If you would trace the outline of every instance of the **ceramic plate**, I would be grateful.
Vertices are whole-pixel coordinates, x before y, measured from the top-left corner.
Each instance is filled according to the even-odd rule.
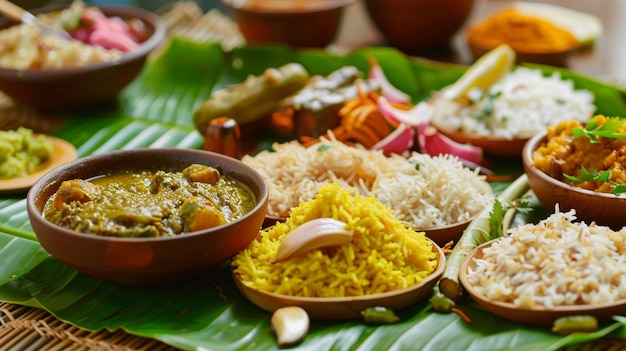
[[[606,303],[594,305],[579,305],[557,306],[551,309],[539,308],[522,308],[510,303],[489,300],[485,296],[481,294],[469,283],[468,276],[469,269],[476,269],[476,259],[480,259],[483,255],[483,250],[499,239],[495,239],[479,246],[472,251],[463,261],[461,267],[459,274],[459,278],[463,286],[469,295],[479,304],[487,310],[500,317],[516,322],[534,326],[552,326],[555,320],[561,317],[576,315],[592,315],[601,321],[606,321],[611,319],[615,315],[622,315],[626,314],[626,299],[612,303]]]
[[[0,194],[14,193],[25,192],[43,175],[49,171],[63,164],[76,159],[78,156],[75,147],[70,143],[64,140],[50,136],[46,136],[52,141],[53,149],[50,159],[36,168],[33,172],[26,176],[18,178],[8,179],[0,179]]]
[[[246,298],[259,307],[270,312],[282,307],[291,306],[299,306],[306,310],[311,319],[324,320],[336,320],[356,318],[362,318],[361,311],[369,307],[382,306],[394,310],[398,310],[409,306],[431,295],[434,287],[444,272],[446,259],[442,250],[438,245],[433,245],[433,250],[438,254],[438,265],[433,273],[416,285],[408,288],[383,293],[364,296],[328,298],[297,297],[266,292],[246,286],[237,274],[233,273],[234,280],[238,288]]]

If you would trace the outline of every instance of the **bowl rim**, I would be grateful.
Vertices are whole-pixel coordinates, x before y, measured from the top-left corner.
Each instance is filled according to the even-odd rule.
[[[89,7],[96,7],[109,16],[113,13],[116,15],[122,15],[130,11],[141,14],[142,17],[138,17],[141,21],[154,27],[154,31],[151,36],[144,41],[135,49],[122,55],[116,60],[90,64],[86,66],[56,69],[43,69],[39,70],[23,69],[16,69],[0,67],[0,75],[6,79],[8,77],[22,81],[32,81],[47,80],[52,77],[77,75],[88,72],[96,71],[102,68],[106,68],[120,66],[137,59],[146,56],[160,45],[165,39],[167,35],[165,24],[156,14],[140,7],[120,4],[90,4]],[[31,12],[35,14],[44,13],[66,9],[70,4],[58,4],[33,9]],[[0,24],[5,25],[12,22],[5,21]],[[3,28],[8,28],[14,25],[9,25]]]
[[[248,0],[220,0],[223,5],[224,5],[232,11],[238,11],[245,13],[262,15],[287,14],[304,14],[321,12],[345,7],[357,1],[358,0],[331,0],[320,3],[313,6],[304,6],[300,8],[270,9],[254,8],[246,7],[244,3]]]
[[[522,162],[526,172],[531,173],[546,182],[569,191],[577,192],[583,195],[598,197],[615,200],[621,200],[626,201],[626,197],[617,196],[613,194],[593,191],[573,186],[552,177],[533,166],[532,165],[532,154],[540,145],[543,141],[547,140],[547,131],[543,131],[532,137],[524,146],[522,153]]]
[[[482,254],[483,250],[504,237],[499,237],[486,242],[473,249],[463,260],[459,272],[459,279],[465,289],[472,298],[483,304],[486,304],[510,310],[520,311],[540,314],[543,313],[567,313],[576,312],[582,314],[599,310],[621,306],[626,309],[626,298],[612,302],[605,302],[597,304],[573,305],[557,305],[551,308],[544,307],[538,308],[533,308],[518,306],[512,303],[492,300],[473,289],[473,285],[469,283],[468,272],[470,265],[477,255]]]
[[[96,162],[104,157],[114,157],[128,160],[146,153],[177,152],[200,155],[204,154],[211,158],[217,159],[216,164],[237,164],[239,160],[217,153],[203,150],[180,148],[145,148],[143,149],[128,149],[111,151],[79,158],[58,167],[42,176],[30,189],[27,194],[26,203],[29,216],[33,215],[46,224],[54,227],[56,231],[64,236],[86,240],[109,242],[141,243],[151,242],[151,243],[190,239],[197,236],[208,235],[219,231],[228,226],[233,226],[252,216],[262,207],[266,206],[269,194],[269,188],[267,182],[256,170],[245,164],[241,163],[242,167],[261,185],[257,201],[253,209],[240,218],[226,224],[198,231],[173,236],[144,238],[132,238],[92,235],[79,232],[59,226],[45,219],[42,212],[35,203],[39,193],[47,190],[55,181],[60,185],[59,175],[77,167],[82,167],[86,164]],[[102,173],[92,175],[94,176],[101,175]]]

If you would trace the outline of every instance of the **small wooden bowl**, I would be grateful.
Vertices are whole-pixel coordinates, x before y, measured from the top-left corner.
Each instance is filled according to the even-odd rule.
[[[512,139],[508,139],[492,136],[477,135],[465,132],[456,131],[434,120],[430,122],[439,132],[458,143],[469,144],[482,148],[484,153],[487,155],[499,157],[519,157],[522,153],[525,144],[533,135],[525,135],[516,137]]]
[[[579,305],[557,306],[551,309],[541,308],[532,309],[530,308],[522,308],[510,303],[489,300],[475,289],[473,285],[469,283],[468,277],[469,269],[476,269],[476,260],[482,258],[484,250],[499,239],[495,239],[475,248],[463,261],[459,273],[459,278],[464,288],[467,292],[477,303],[490,312],[505,319],[524,324],[534,326],[552,326],[555,320],[561,317],[579,315],[590,315],[595,317],[600,321],[608,321],[615,315],[623,315],[626,311],[626,298],[617,302],[592,305]]]
[[[445,255],[439,246],[433,243],[433,251],[437,253],[438,259],[438,264],[434,272],[413,287],[378,294],[350,297],[319,298],[311,297],[298,297],[271,293],[250,287],[245,285],[238,274],[233,273],[234,280],[241,293],[255,305],[267,311],[272,312],[281,307],[298,306],[306,310],[311,319],[322,320],[338,320],[356,318],[362,318],[361,311],[369,307],[381,306],[394,310],[405,308],[431,295],[435,286],[444,272],[446,261]]]
[[[560,212],[575,209],[577,218],[588,223],[595,222],[599,225],[606,225],[617,231],[626,225],[626,220],[623,216],[626,212],[626,198],[607,193],[596,192],[572,186],[554,178],[532,166],[532,153],[542,144],[546,141],[546,133],[543,132],[530,139],[523,150],[522,157],[524,170],[528,177],[529,186],[545,208],[552,211],[558,203]]]
[[[523,52],[517,51],[516,52],[515,64],[530,63],[561,67],[567,67],[569,58],[572,53],[578,49],[576,47],[568,50],[542,53]],[[476,60],[486,53],[495,48],[488,48],[480,47],[468,41],[468,46],[475,60]]]

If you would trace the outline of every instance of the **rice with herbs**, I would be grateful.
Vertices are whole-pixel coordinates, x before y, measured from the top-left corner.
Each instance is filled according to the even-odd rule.
[[[243,156],[242,161],[261,173],[268,183],[270,196],[267,215],[283,218],[287,217],[291,209],[312,198],[322,186],[335,181],[347,189],[365,196],[374,195],[379,202],[392,209],[393,214],[406,225],[418,229],[432,228],[456,223],[470,219],[493,201],[493,194],[490,186],[483,176],[476,171],[466,168],[458,158],[449,155],[433,157],[423,154],[413,153],[407,158],[397,155],[385,156],[382,151],[369,150],[360,145],[348,146],[334,139],[322,138],[320,142],[307,148],[297,141],[273,144],[272,151],[264,151],[254,156]]]
[[[537,224],[528,224],[509,230],[509,235],[499,239],[483,251],[483,257],[476,260],[476,269],[468,273],[468,280],[485,297],[492,300],[505,302],[528,308],[549,308],[566,305],[591,305],[612,302],[626,298],[626,229],[615,232],[607,227],[581,222],[572,222],[576,219],[574,210],[562,214],[558,209],[556,213]]]
[[[432,273],[438,265],[438,256],[433,250],[433,243],[425,237],[424,232],[417,232],[407,227],[394,217],[389,208],[381,204],[373,197],[363,197],[344,188],[335,181],[322,187],[314,198],[293,209],[287,220],[261,232],[259,238],[233,258],[232,263],[235,272],[247,286],[282,295],[309,297],[335,297],[358,296],[386,292],[406,288],[417,284]],[[332,218],[345,222],[347,229],[354,233],[350,244],[311,250],[300,255],[278,262],[274,261],[282,239],[293,230],[302,224],[317,218]]]
[[[494,84],[489,91],[485,92],[477,90],[471,91],[470,95],[472,100],[470,104],[463,104],[445,99],[437,94],[431,101],[434,107],[434,119],[438,125],[444,126],[450,129],[478,135],[499,137],[508,139],[531,136],[544,130],[546,126],[565,120],[577,120],[583,122],[587,121],[593,114],[596,108],[593,103],[594,95],[589,91],[576,89],[572,80],[564,80],[558,71],[548,76],[544,76],[540,70],[523,67],[519,67]]]

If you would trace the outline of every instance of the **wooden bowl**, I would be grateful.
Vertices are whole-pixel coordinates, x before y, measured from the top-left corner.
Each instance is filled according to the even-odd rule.
[[[449,51],[452,37],[462,27],[472,10],[474,4],[474,0],[447,0],[429,1],[407,0],[365,0],[364,2],[367,12],[375,25],[385,38],[388,44],[408,54],[419,54],[436,51]]]
[[[465,144],[470,144],[482,148],[485,155],[500,157],[518,157],[522,154],[523,148],[532,135],[525,135],[516,137],[509,139],[494,136],[482,135],[477,135],[465,132],[452,130],[452,129],[439,123],[435,119],[430,122],[440,133],[457,142]]]
[[[237,274],[233,273],[235,283],[244,296],[257,306],[267,311],[272,312],[281,307],[298,306],[306,310],[311,319],[324,320],[338,320],[356,318],[362,318],[361,311],[369,307],[380,306],[395,310],[405,308],[431,295],[435,286],[444,272],[446,262],[446,258],[441,248],[433,243],[433,251],[437,253],[438,259],[438,264],[434,272],[414,286],[407,288],[384,293],[363,296],[326,298],[302,297],[275,294],[246,286]]]
[[[121,90],[133,81],[143,68],[148,55],[156,49],[162,43],[166,36],[165,25],[156,15],[144,9],[132,6],[103,4],[95,6],[109,17],[117,16],[123,19],[129,19],[133,18],[141,20],[150,35],[139,47],[121,56],[117,61],[96,63],[82,67],[47,70],[23,70],[4,68],[0,68],[0,89],[10,97],[19,102],[44,110],[69,110],[87,108],[113,101]],[[57,11],[67,8],[70,4],[50,6],[33,10],[35,14]],[[16,23],[4,20],[0,25],[0,29],[6,29]]]
[[[335,40],[341,22],[345,8],[356,0],[310,1],[276,0],[249,0],[243,1],[221,0],[224,5],[233,13],[234,19],[247,42],[254,43],[281,43],[296,47],[302,47],[325,48]]]
[[[550,309],[540,308],[533,309],[529,308],[522,308],[510,303],[489,300],[485,296],[481,294],[469,283],[468,276],[469,269],[476,269],[476,260],[483,257],[483,250],[499,239],[495,239],[475,248],[463,261],[459,273],[459,277],[460,281],[467,292],[477,303],[490,312],[505,319],[524,324],[534,326],[552,326],[555,320],[561,317],[579,315],[591,315],[595,317],[600,321],[608,321],[615,315],[623,315],[626,311],[626,299],[617,302],[592,305],[580,305],[556,306]]]
[[[219,154],[200,150],[171,148],[141,149],[114,151],[81,158],[58,167],[44,175],[31,187],[26,200],[27,212],[33,229],[42,247],[56,258],[79,271],[97,278],[121,284],[140,285],[158,285],[188,278],[217,267],[245,248],[257,237],[266,212],[269,192],[267,184],[260,174],[237,159]],[[203,230],[174,236],[151,238],[131,238],[99,236],[81,233],[56,225],[45,219],[42,213],[45,204],[65,180],[78,179],[89,179],[114,172],[152,170],[180,171],[191,164],[202,164],[219,167],[221,171],[248,186],[257,200],[255,207],[243,217],[226,224]]]
[[[568,50],[540,53],[538,53],[515,51],[516,55],[515,62],[517,64],[528,63],[541,64],[550,66],[567,67],[569,58],[572,53],[578,49],[576,47]],[[473,57],[476,60],[486,53],[495,48],[481,47],[469,41],[468,40],[468,46]]]
[[[522,155],[523,166],[528,178],[529,185],[544,207],[551,211],[558,205],[561,213],[574,208],[578,219],[587,223],[595,222],[600,225],[606,225],[617,231],[626,225],[626,220],[624,216],[626,212],[626,198],[607,193],[596,192],[572,186],[554,178],[532,166],[532,154],[540,145],[546,141],[546,131],[531,138],[525,146]]]

